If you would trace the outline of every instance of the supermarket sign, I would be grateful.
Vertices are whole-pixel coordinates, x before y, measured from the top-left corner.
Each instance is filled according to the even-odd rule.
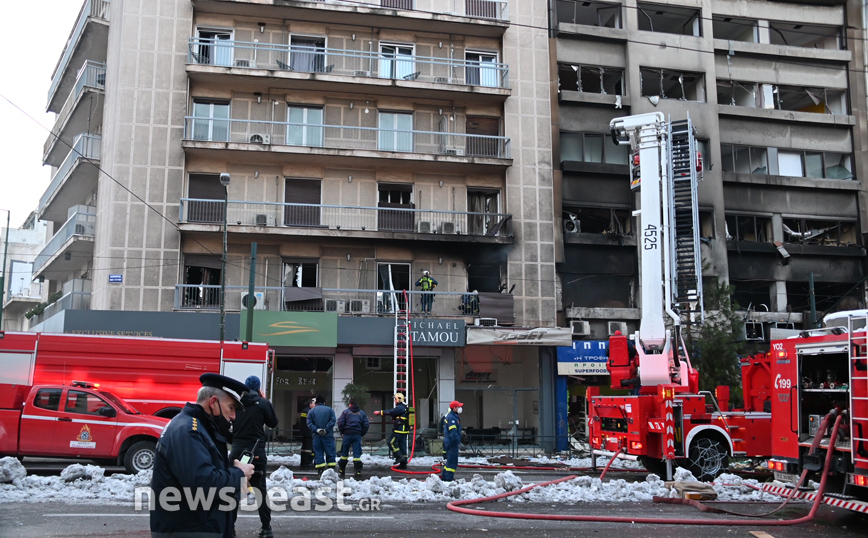
[[[573,375],[577,376],[598,375],[609,375],[606,366],[608,358],[608,341],[574,341],[570,347],[562,346],[557,347],[558,375]]]

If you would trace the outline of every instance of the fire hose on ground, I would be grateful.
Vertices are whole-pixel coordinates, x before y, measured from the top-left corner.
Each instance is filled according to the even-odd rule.
[[[449,510],[470,515],[491,517],[519,519],[624,523],[665,524],[669,525],[738,526],[790,526],[809,522],[814,518],[822,502],[829,474],[829,469],[837,435],[843,417],[839,415],[835,422],[830,437],[829,448],[826,454],[822,475],[816,497],[808,514],[799,518],[787,520],[725,519],[694,519],[602,516],[558,514],[544,514],[480,511],[464,507],[468,505],[485,503],[522,494],[537,488],[556,484],[577,478],[577,474],[546,482],[530,485],[521,489],[483,498],[452,501],[446,505]],[[707,512],[718,511],[697,501],[685,499],[654,498],[654,502],[689,504]]]

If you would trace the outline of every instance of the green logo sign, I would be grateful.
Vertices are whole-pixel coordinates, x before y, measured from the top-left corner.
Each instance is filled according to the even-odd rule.
[[[272,346],[311,347],[337,347],[337,313],[303,312],[288,312],[254,311],[253,340],[259,342],[265,342]],[[247,310],[241,310],[240,323],[242,334],[247,322]]]

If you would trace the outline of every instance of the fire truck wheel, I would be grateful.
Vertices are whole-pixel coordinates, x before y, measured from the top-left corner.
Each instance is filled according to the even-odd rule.
[[[638,459],[641,464],[651,473],[655,474],[665,480],[666,478],[666,461],[661,459],[647,456],[639,456]]]
[[[728,451],[725,444],[715,437],[709,436],[703,436],[695,438],[690,447],[687,460],[683,462],[683,466],[689,470],[695,477],[701,481],[711,481],[727,469],[729,461]]]
[[[136,474],[141,471],[153,469],[155,454],[155,443],[151,441],[140,441],[133,444],[126,453],[124,459],[124,465],[127,471],[132,474]]]

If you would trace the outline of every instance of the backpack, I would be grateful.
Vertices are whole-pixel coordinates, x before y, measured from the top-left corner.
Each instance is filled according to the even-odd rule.
[[[440,436],[444,433],[445,429],[446,419],[446,415],[443,415],[438,422],[437,427],[437,432]]]

